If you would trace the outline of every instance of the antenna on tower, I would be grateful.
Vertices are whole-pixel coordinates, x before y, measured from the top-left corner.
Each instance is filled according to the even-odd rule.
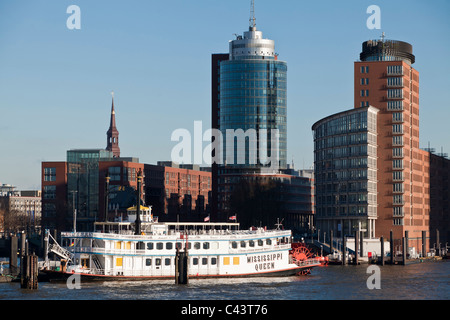
[[[254,0],[251,0],[251,13],[249,21],[249,25],[251,29],[256,27],[256,23],[255,10],[255,5]]]

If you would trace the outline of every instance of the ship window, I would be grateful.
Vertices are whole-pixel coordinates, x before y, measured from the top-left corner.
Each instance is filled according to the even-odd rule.
[[[239,265],[239,257],[233,257],[233,265]]]
[[[156,249],[158,250],[162,250],[163,248],[163,243],[160,242],[156,244]]]
[[[171,264],[171,259],[170,258],[166,258],[165,261],[165,265],[168,266]]]
[[[177,249],[181,250],[183,246],[184,245],[180,242],[177,242],[176,245],[176,249]]]
[[[153,259],[149,258],[147,259],[146,260],[146,266],[151,266],[152,264],[152,260]]]
[[[199,263],[198,259],[199,258],[193,258],[193,265],[198,265],[198,261]]]
[[[255,245],[254,241],[252,240],[249,241],[249,246],[252,247],[256,246]]]
[[[138,242],[136,246],[136,249],[139,250],[145,250],[145,244],[142,242]]]
[[[266,243],[267,245],[271,245],[272,244],[272,240],[270,239],[266,239]]]
[[[259,239],[258,242],[258,246],[263,246],[263,240]]]
[[[234,249],[238,248],[237,247],[237,242],[233,241],[231,244],[231,247]]]
[[[204,242],[203,245],[203,249],[207,250],[208,249],[210,248],[210,243],[208,242]]]
[[[194,245],[194,249],[200,249],[200,243],[199,242],[195,242]]]
[[[154,243],[153,242],[149,242],[148,244],[147,242],[147,250],[153,250],[154,248]]]
[[[160,258],[156,258],[155,260],[155,264],[156,266],[160,266],[161,264],[161,259]]]
[[[240,244],[241,248],[245,248],[246,246],[246,242],[245,241],[241,241]]]
[[[211,258],[211,265],[216,265],[217,263],[217,258],[213,258],[215,257]]]
[[[173,243],[169,242],[167,242],[166,245],[166,249],[169,250],[173,249]]]
[[[230,263],[230,257],[224,257],[223,260],[223,264],[225,265],[229,265]]]
[[[207,259],[208,260],[209,259],[205,258],[202,258],[202,265],[207,265],[208,263]]]

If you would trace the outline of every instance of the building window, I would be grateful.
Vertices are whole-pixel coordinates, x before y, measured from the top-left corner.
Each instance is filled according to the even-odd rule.
[[[56,186],[52,185],[48,186],[44,186],[44,199],[55,199],[56,197]]]
[[[56,181],[56,168],[44,168],[44,181]]]
[[[397,226],[402,226],[403,224],[403,219],[401,218],[397,218],[393,219],[393,224]]]
[[[387,74],[390,75],[403,75],[403,66],[388,66],[387,69]]]
[[[394,207],[393,210],[393,216],[396,217],[403,217],[404,215],[403,211],[403,207]]]
[[[403,195],[394,195],[393,198],[393,204],[396,205],[402,205],[404,204],[403,199]]]
[[[394,112],[393,115],[393,122],[403,122],[403,113],[399,112]]]
[[[402,99],[403,97],[403,90],[401,89],[388,89],[388,98],[398,99]]]
[[[369,85],[369,78],[361,78],[361,85]]]
[[[403,184],[401,183],[394,183],[393,186],[393,191],[396,192],[403,192]]]
[[[403,101],[388,101],[388,108],[387,106],[388,111],[398,111],[403,110]]]
[[[393,148],[393,157],[403,157],[403,148]]]
[[[403,146],[403,136],[394,136],[393,139],[393,145],[396,146]]]
[[[387,81],[389,87],[403,87],[403,78],[401,77],[391,77],[393,78],[388,78]]]
[[[110,178],[111,181],[120,181],[121,168],[119,167],[109,167],[108,170],[108,174]]]
[[[397,160],[393,160],[393,169],[403,169],[403,160],[399,159],[395,159]]]
[[[396,134],[403,134],[403,125],[401,124],[394,124],[393,127],[393,133]]]
[[[403,181],[403,172],[401,171],[394,171],[393,174],[393,181]]]

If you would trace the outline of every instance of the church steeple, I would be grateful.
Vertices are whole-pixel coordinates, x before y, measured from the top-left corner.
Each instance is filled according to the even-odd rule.
[[[115,115],[114,102],[114,92],[112,92],[112,102],[111,113],[110,126],[107,132],[107,146],[106,150],[111,151],[113,152],[113,156],[116,157],[120,157],[120,151],[118,137],[119,139],[119,133],[116,127]]]

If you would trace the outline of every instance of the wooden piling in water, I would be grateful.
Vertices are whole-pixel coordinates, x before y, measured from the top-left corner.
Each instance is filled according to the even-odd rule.
[[[422,257],[426,257],[426,231],[422,231]]]
[[[18,249],[18,237],[16,236],[11,236],[10,239],[10,247],[9,266],[9,272],[12,276],[16,276],[19,274],[18,261],[18,255],[17,257]]]
[[[175,260],[175,283],[178,284],[188,284],[188,260],[187,253],[181,251],[177,248]]]
[[[333,230],[330,230],[330,253],[333,254]]]
[[[394,247],[393,232],[394,231],[390,230],[390,264],[393,265],[394,265]]]
[[[33,254],[31,255],[25,255],[21,263],[25,264],[21,267],[22,271],[21,276],[21,289],[38,289],[38,257]]]
[[[406,237],[403,237],[402,240],[402,264],[405,265],[406,265],[406,251],[407,253],[406,246]]]
[[[346,259],[347,260],[346,256],[347,252],[347,237],[344,236],[343,239],[342,256],[342,264],[344,265],[348,264],[347,263]]]

